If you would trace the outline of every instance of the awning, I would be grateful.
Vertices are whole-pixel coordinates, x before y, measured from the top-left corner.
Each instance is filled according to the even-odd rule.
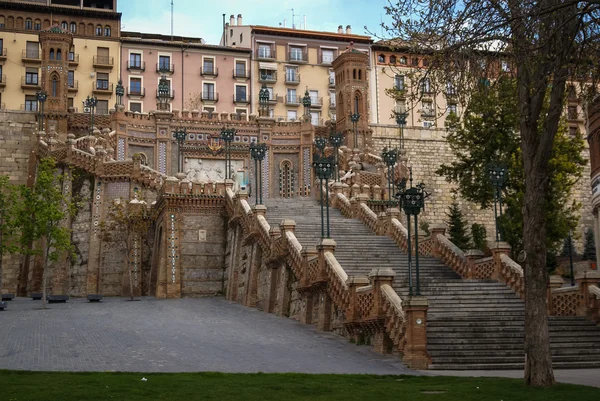
[[[271,63],[263,62],[259,62],[259,67],[260,69],[269,70],[277,70],[277,63]]]

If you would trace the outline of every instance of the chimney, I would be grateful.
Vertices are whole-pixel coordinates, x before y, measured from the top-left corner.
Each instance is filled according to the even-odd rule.
[[[338,26],[338,32],[336,33],[340,34],[343,34],[343,26],[341,25]]]
[[[238,14],[237,17],[237,25],[240,26],[242,25],[242,14]]]
[[[346,34],[349,35],[352,33],[351,27],[352,26],[348,25],[346,27]]]
[[[230,26],[234,26],[235,24],[235,20],[234,15],[230,15],[230,20],[229,24]]]
[[[285,18],[283,21],[283,27],[286,28],[286,22],[287,22]]]

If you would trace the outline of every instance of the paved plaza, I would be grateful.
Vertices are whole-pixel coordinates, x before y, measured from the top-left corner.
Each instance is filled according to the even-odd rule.
[[[397,357],[376,355],[371,346],[356,346],[339,336],[329,333],[322,333],[310,326],[232,303],[220,298],[161,300],[146,298],[138,302],[130,302],[122,298],[110,298],[101,303],[92,304],[80,299],[71,300],[65,304],[51,304],[48,310],[40,310],[41,302],[22,298],[9,302],[7,311],[0,312],[0,369],[88,371],[190,372],[199,371],[244,372],[366,373],[377,374],[419,374],[405,368]]]

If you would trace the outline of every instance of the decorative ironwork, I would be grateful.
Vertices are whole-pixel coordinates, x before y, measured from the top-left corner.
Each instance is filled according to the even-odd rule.
[[[233,128],[229,128],[223,127],[219,138],[225,142],[225,147],[226,157],[225,174],[226,180],[231,178],[231,144],[235,138],[236,130]]]
[[[177,142],[178,146],[177,159],[178,173],[183,171],[182,160],[181,156],[182,152],[182,146],[184,143],[187,137],[187,132],[185,128],[179,128],[173,132],[173,136],[174,138]]]
[[[315,174],[320,181],[320,192],[321,214],[321,239],[325,238],[330,238],[329,209],[329,188],[328,181],[332,175],[335,167],[335,163],[332,157],[318,157],[313,154],[313,167],[315,171]],[[326,204],[326,237],[325,236],[324,207],[325,202]],[[326,193],[326,197],[324,200],[323,187],[323,181],[325,181]]]
[[[47,92],[45,91],[41,91],[36,93],[36,98],[40,104],[39,122],[38,129],[38,130],[43,131],[44,129],[44,104],[48,96]]]
[[[255,204],[262,204],[262,161],[264,160],[267,150],[266,144],[262,143],[258,143],[252,142],[250,145],[250,153],[251,157],[254,161],[255,181],[256,185],[255,192]]]
[[[487,169],[490,182],[494,190],[494,212],[495,220],[496,242],[502,241],[502,233],[497,220],[502,217],[502,196],[501,192],[508,178],[508,174],[506,166],[500,163],[490,163]]]

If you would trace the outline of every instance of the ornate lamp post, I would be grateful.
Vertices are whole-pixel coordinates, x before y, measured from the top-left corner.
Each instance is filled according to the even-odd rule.
[[[404,134],[404,128],[406,125],[406,119],[408,115],[409,114],[403,111],[395,112],[395,116],[396,122],[399,128],[400,148],[400,154],[404,153],[404,141],[405,143],[403,132]]]
[[[266,83],[263,83],[261,88],[259,92],[259,114],[263,117],[268,117],[269,115],[268,104],[269,99],[270,101],[270,94],[267,87]],[[263,73],[261,76],[264,81],[267,77],[267,75]]]
[[[251,157],[254,161],[255,166],[254,170],[255,174],[255,181],[256,185],[255,194],[255,204],[262,204],[262,162],[266,154],[266,144],[257,142],[257,143],[252,142],[250,145],[250,151]]]
[[[411,216],[414,216],[415,234],[415,259],[416,281],[416,295],[420,295],[419,267],[418,236],[418,215],[424,207],[424,201],[430,194],[424,191],[425,184],[421,183],[413,187],[412,168],[409,168],[410,173],[409,177],[410,183],[410,188],[406,189],[406,180],[402,180],[397,196],[402,207],[407,217],[408,242],[407,240],[408,250],[409,278],[409,295],[413,296],[412,273],[412,259],[411,236]]]
[[[225,148],[226,154],[226,167],[225,171],[226,179],[231,179],[231,144],[234,139],[236,131],[234,128],[227,128],[223,127],[221,131],[220,137],[226,144]]]
[[[498,224],[498,218],[502,216],[502,198],[501,191],[508,178],[507,168],[503,164],[497,163],[490,163],[488,166],[488,175],[490,182],[494,188],[494,208],[495,220],[496,238],[496,242],[502,241],[502,234]]]
[[[122,105],[122,98],[124,95],[124,88],[122,84],[122,80],[120,78],[117,84],[115,92],[116,94],[117,101],[116,105]]]
[[[95,108],[97,105],[98,101],[96,97],[91,97],[89,96],[84,100],[82,102],[84,106],[84,109],[88,109],[91,115],[91,123],[90,128],[89,135],[93,135],[94,121],[94,116]]]
[[[569,244],[569,254],[570,270],[571,282],[571,286],[575,286],[574,270],[573,259],[573,253],[572,244],[573,246],[572,237],[572,229],[571,231],[570,229],[568,238]]]
[[[334,162],[332,157],[318,157],[313,154],[313,167],[315,171],[315,175],[319,178],[320,182],[321,208],[321,239],[330,237],[329,210],[329,190],[328,181],[332,176],[334,169]],[[324,203],[326,200],[326,237],[325,236],[324,210]],[[325,181],[326,193],[326,198],[324,201],[323,192],[323,181]]]
[[[183,169],[181,156],[182,152],[182,146],[184,143],[187,137],[187,133],[185,128],[180,128],[174,131],[173,134],[174,139],[176,139],[178,146],[177,160],[178,164],[178,173],[183,171]]]
[[[316,137],[314,141],[315,147],[319,150],[320,156],[321,157],[325,157],[325,148],[327,144],[327,139],[321,136],[317,137]]]
[[[40,103],[39,122],[38,130],[44,130],[44,121],[43,123],[44,115],[44,104],[48,96],[46,91],[41,91],[36,93],[36,97],[39,103]]]
[[[308,88],[306,88],[305,94],[303,98],[302,97],[302,102],[304,109],[304,115],[307,121],[310,115],[311,99],[308,90]]]
[[[335,167],[336,181],[340,181],[339,170],[339,160],[338,162],[339,154],[339,148],[341,147],[343,140],[343,134],[340,132],[335,133],[335,128],[336,127],[332,126],[332,130],[329,137],[329,143],[333,146],[334,150],[334,157]]]
[[[157,93],[158,106],[159,110],[164,111],[168,109],[168,104],[170,96],[170,86],[169,82],[166,77],[166,73],[162,72],[162,75],[159,81]]]
[[[351,114],[350,115],[350,119],[353,125],[353,141],[354,141],[353,145],[355,149],[358,148],[358,128],[357,124],[360,119],[360,115],[356,109],[355,112]]]
[[[394,202],[392,200],[394,192],[394,167],[397,161],[398,157],[398,150],[395,148],[391,148],[385,147],[382,152],[381,156],[387,167],[388,171],[388,192],[389,196],[390,206],[392,206]]]

